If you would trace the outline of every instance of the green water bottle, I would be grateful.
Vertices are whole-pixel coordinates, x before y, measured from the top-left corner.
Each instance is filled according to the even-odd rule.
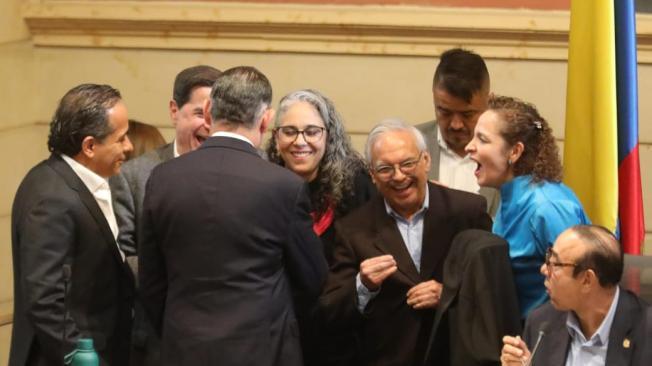
[[[77,348],[67,356],[66,364],[73,366],[99,366],[99,358],[93,347],[93,340],[89,338],[80,338],[77,343]]]

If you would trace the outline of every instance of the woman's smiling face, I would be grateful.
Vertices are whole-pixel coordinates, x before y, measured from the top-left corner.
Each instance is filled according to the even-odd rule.
[[[324,155],[326,147],[327,133],[324,122],[315,108],[309,102],[298,101],[290,106],[281,117],[280,123],[275,132],[275,139],[278,151],[287,168],[291,170],[309,182],[317,177],[320,162]],[[288,136],[283,133],[283,128],[293,127],[296,131],[300,131],[293,140]],[[321,133],[314,135],[309,132],[317,131],[321,128]]]

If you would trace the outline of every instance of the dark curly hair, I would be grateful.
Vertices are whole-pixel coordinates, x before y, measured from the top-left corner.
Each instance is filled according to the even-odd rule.
[[[291,106],[299,102],[306,102],[313,106],[323,120],[327,133],[324,155],[319,163],[316,179],[319,188],[315,192],[311,192],[311,204],[320,217],[328,208],[329,204],[333,204],[337,213],[347,212],[348,207],[345,207],[343,198],[353,190],[355,173],[366,168],[364,161],[358,152],[353,149],[349,138],[345,131],[342,119],[329,99],[316,90],[306,89],[290,93],[281,99],[275,121],[275,128],[279,126],[282,118]],[[275,138],[273,137],[267,142],[266,151],[269,161],[285,167],[285,165],[277,149]]]
[[[48,139],[48,148],[50,152],[66,155],[72,157],[78,154],[81,150],[82,142],[87,136],[91,136],[101,141],[109,135],[113,130],[109,123],[107,111],[115,106],[121,99],[120,92],[109,85],[87,84],[81,84],[68,91],[61,100],[50,124],[50,131]]]
[[[548,122],[541,116],[534,105],[511,97],[493,95],[489,101],[489,109],[498,114],[504,122],[500,133],[510,147],[520,142],[524,145],[523,153],[513,165],[514,176],[532,175],[532,182],[538,182],[543,181],[560,182],[562,177],[562,168],[557,145]]]

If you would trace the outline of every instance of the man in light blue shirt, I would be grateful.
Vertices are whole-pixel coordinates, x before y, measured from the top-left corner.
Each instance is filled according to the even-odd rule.
[[[551,300],[532,312],[526,323],[524,338],[507,336],[503,338],[504,344],[501,359],[503,365],[564,365],[569,366],[642,365],[646,357],[642,354],[648,347],[645,334],[651,334],[651,327],[646,320],[649,306],[634,294],[618,287],[623,270],[623,255],[617,239],[605,228],[593,225],[577,225],[563,232],[548,252],[545,263],[541,267],[541,273],[546,276],[545,285]]]
[[[366,147],[366,157],[370,167],[370,173],[380,195],[336,223],[336,240],[332,273],[323,296],[324,314],[335,324],[357,325],[361,340],[361,365],[423,365],[427,343],[432,327],[434,312],[441,296],[444,261],[454,237],[463,230],[472,228],[489,230],[492,221],[486,212],[486,202],[481,196],[429,183],[427,174],[430,166],[430,157],[423,137],[417,129],[401,121],[389,120],[378,125],[370,132]]]

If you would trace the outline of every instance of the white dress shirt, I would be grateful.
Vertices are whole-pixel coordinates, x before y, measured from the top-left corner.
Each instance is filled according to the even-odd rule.
[[[100,176],[75,160],[66,155],[62,154],[61,156],[66,163],[67,163],[88,189],[95,199],[108,223],[114,239],[117,239],[118,231],[118,227],[112,203],[112,198],[108,180]],[[116,240],[116,246],[123,260],[125,259],[125,255],[120,248]]]
[[[249,139],[242,135],[235,133],[224,131],[219,131],[214,133],[210,136],[215,137],[228,137],[237,139],[246,142],[252,146],[254,146],[252,142]]]
[[[473,193],[478,193],[480,189],[474,174],[478,164],[470,158],[468,154],[462,157],[449,148],[443,138],[440,130],[437,134],[437,142],[440,148],[439,171],[439,182],[451,188],[465,191]]]

